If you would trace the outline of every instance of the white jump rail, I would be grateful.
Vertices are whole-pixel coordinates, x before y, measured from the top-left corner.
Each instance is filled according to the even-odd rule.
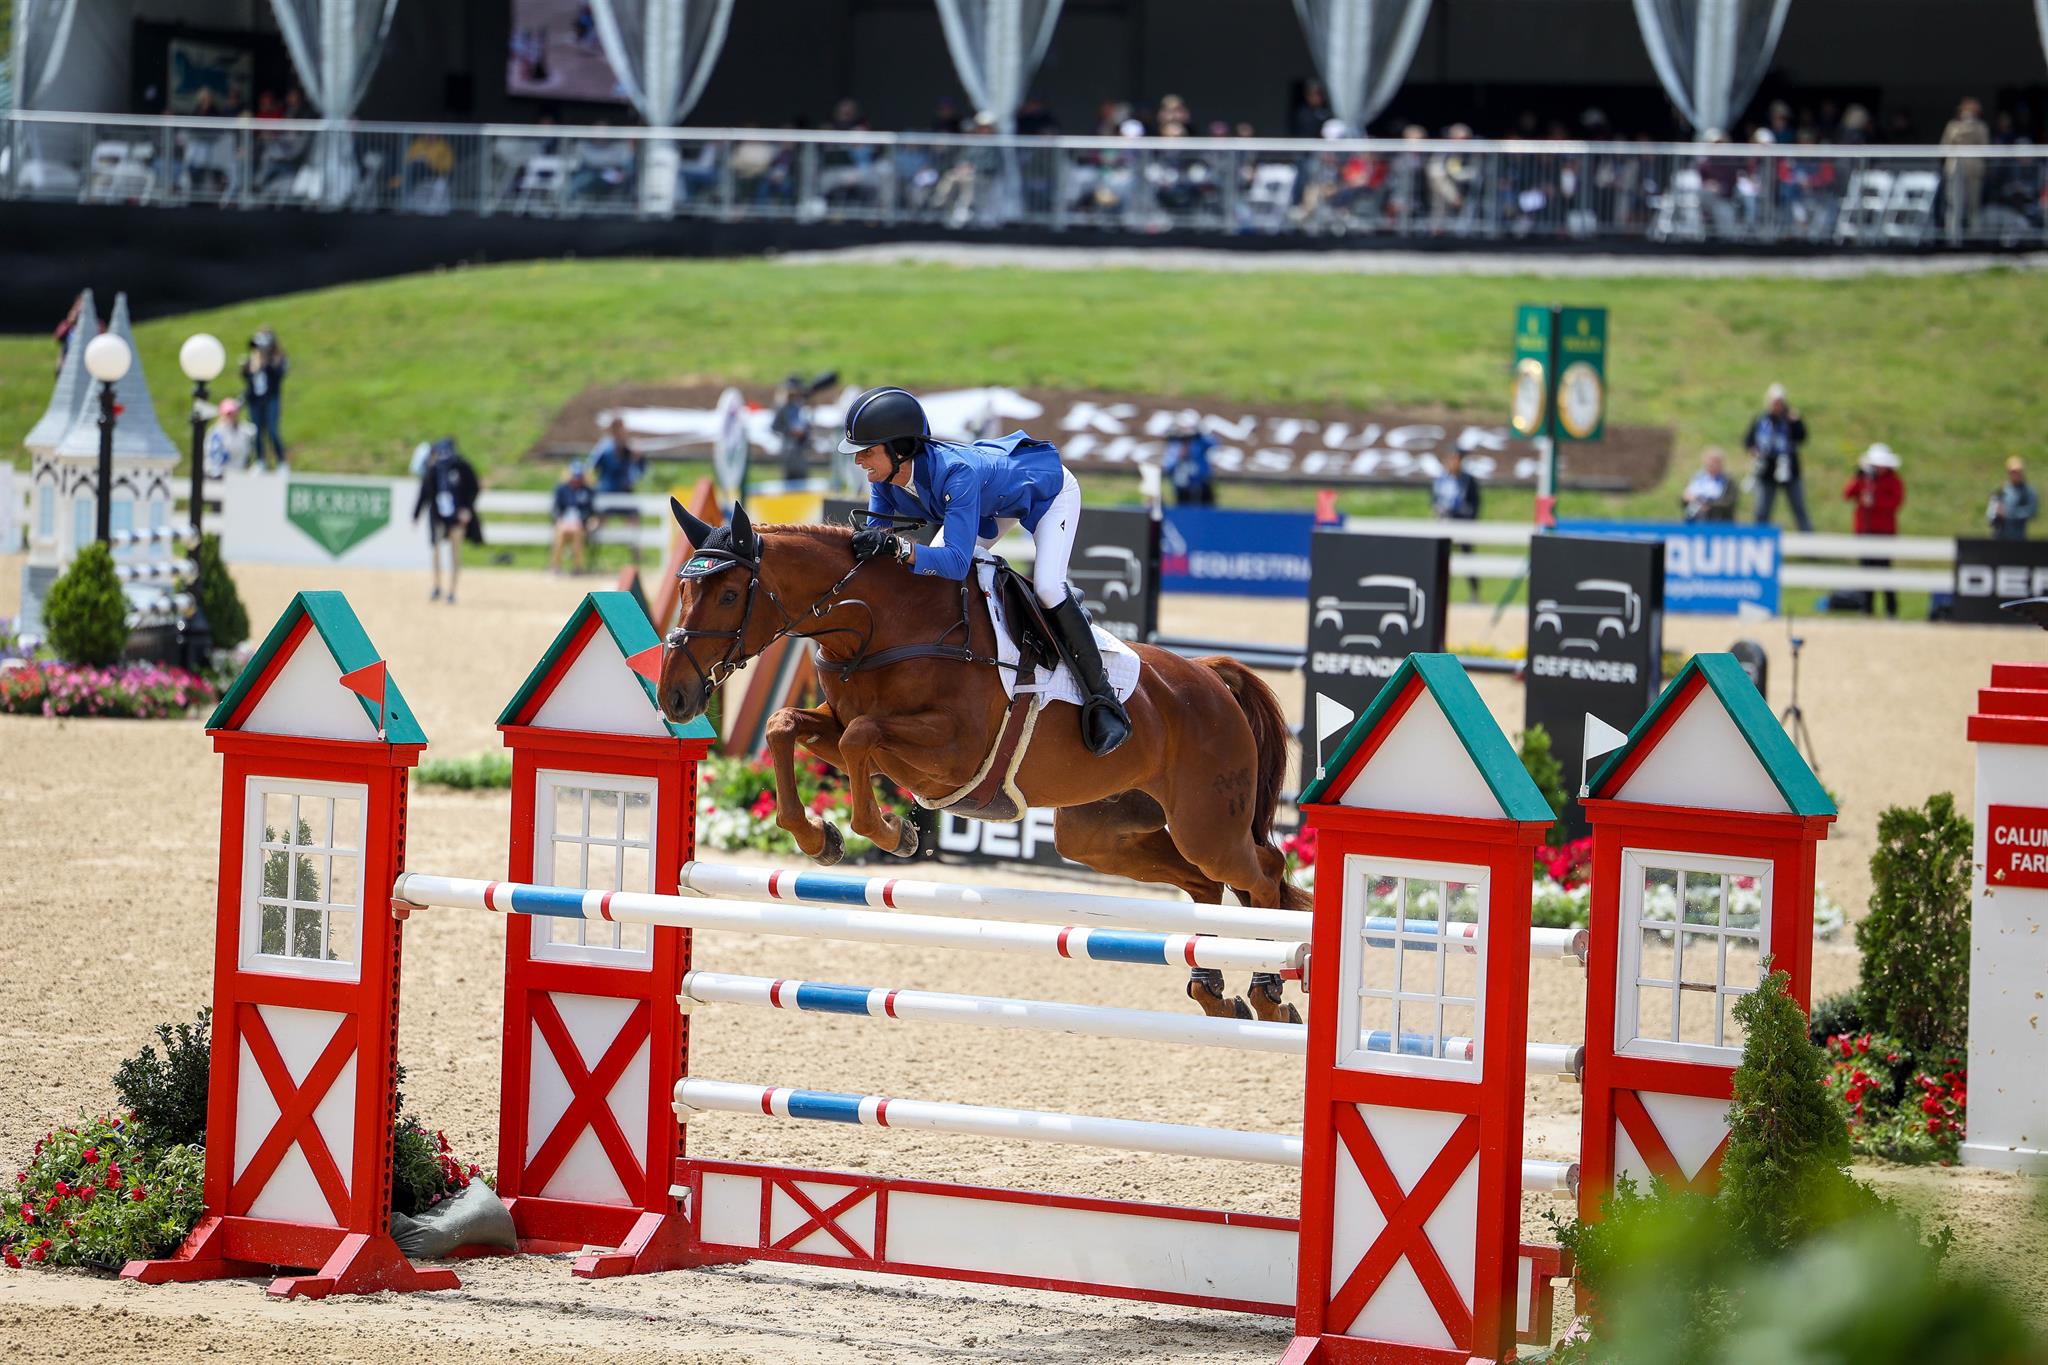
[[[392,893],[395,913],[413,906],[438,906],[608,922],[761,933],[795,937],[942,947],[1075,959],[1299,974],[1308,955],[1306,942],[1260,940],[1186,933],[1165,934],[1032,923],[1016,923],[640,893],[597,891],[407,873],[398,877]]]
[[[688,1078],[676,1086],[674,1112],[686,1125],[698,1114],[710,1112],[904,1129],[1299,1167],[1302,1157],[1302,1139],[1289,1135],[1044,1111],[972,1105]],[[1522,1187],[1529,1192],[1568,1194],[1577,1190],[1578,1163],[1525,1158],[1522,1162]]]
[[[911,913],[967,915],[982,919],[1040,923],[1052,921],[1164,932],[1307,941],[1313,916],[1306,911],[1174,902],[1152,898],[1054,890],[975,886],[912,879],[783,868],[765,869],[694,860],[683,866],[680,886],[685,895],[812,906],[859,906]],[[1532,954],[1584,961],[1588,936],[1585,930],[1537,928],[1531,931]],[[1410,933],[1433,932],[1435,921],[1410,920]],[[1472,926],[1450,925],[1452,936],[1470,936]],[[1392,919],[1368,921],[1367,928],[1392,928]]]
[[[1304,1025],[1014,998],[825,983],[697,970],[685,974],[679,1001],[685,1009],[712,1004],[848,1015],[911,1022],[974,1026],[1300,1055],[1307,1049]],[[1439,1053],[1434,1037],[1403,1034],[1397,1050],[1383,1032],[1365,1039],[1367,1049],[1470,1059],[1474,1044],[1470,1038],[1446,1038]],[[1582,1069],[1582,1046],[1533,1042],[1526,1047],[1531,1072],[1578,1078]]]

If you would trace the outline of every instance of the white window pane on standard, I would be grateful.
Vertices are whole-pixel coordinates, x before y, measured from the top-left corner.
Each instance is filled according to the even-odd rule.
[[[597,891],[655,891],[652,860],[653,784],[645,779],[542,774],[543,806],[554,822],[548,832],[553,884]],[[550,957],[624,967],[642,967],[652,939],[645,927],[564,918],[536,937],[535,950]]]
[[[1727,989],[1742,991],[1754,988],[1762,980],[1762,953],[1755,938],[1747,935],[1730,935],[1727,942],[1726,959],[1722,980]]]
[[[1671,929],[1646,925],[1638,931],[1640,944],[1637,973],[1637,980],[1644,982],[1670,982],[1676,980],[1676,949],[1675,934]]]
[[[333,801],[333,828],[331,846],[338,852],[360,853],[362,849],[362,815],[359,802],[344,798]]]
[[[1439,1055],[1462,1061],[1475,1059],[1477,1051],[1475,1040],[1477,1014],[1475,1006],[1446,1003],[1442,1012],[1443,1023],[1438,1043]]]
[[[358,960],[359,951],[358,916],[351,911],[335,910],[327,914],[327,959],[352,962]]]
[[[361,903],[358,889],[360,884],[358,861],[353,856],[337,855],[331,858],[329,864],[329,901],[336,906],[357,906]]]
[[[645,847],[652,846],[652,799],[646,792],[634,791],[625,794],[623,838],[630,843]]]
[[[1722,922],[1722,910],[1725,879],[1718,874],[1689,871],[1684,874],[1683,922],[1688,925],[1705,926],[1719,926]]]
[[[267,847],[281,846],[289,843],[295,799],[292,793],[272,791],[263,795],[262,802],[263,839]]]
[[[330,848],[333,822],[332,808],[334,803],[331,798],[309,796],[301,799],[299,808],[303,829],[301,842],[311,847]]]
[[[1673,1022],[1675,989],[1669,986],[1641,985],[1636,988],[1637,1010],[1637,1022],[1636,1037],[1642,1038],[1671,1040],[1675,1031]]]
[[[1360,998],[1358,1018],[1358,1046],[1364,1050],[1387,1052],[1393,1050],[1394,1009],[1390,999],[1369,996]]]
[[[1644,870],[1641,918],[1643,922],[1669,922],[1677,919],[1677,885],[1678,875],[1674,869],[1652,867]]]
[[[1722,1016],[1722,1028],[1719,1045],[1731,1048],[1741,1048],[1746,1041],[1746,1030],[1735,1015],[1735,1008],[1749,991],[1729,992],[1720,997]]]

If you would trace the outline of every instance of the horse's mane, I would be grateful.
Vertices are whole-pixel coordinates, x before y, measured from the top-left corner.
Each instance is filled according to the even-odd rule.
[[[852,527],[841,524],[819,523],[765,524],[756,528],[757,533],[780,533],[836,537],[850,540],[854,532]]]

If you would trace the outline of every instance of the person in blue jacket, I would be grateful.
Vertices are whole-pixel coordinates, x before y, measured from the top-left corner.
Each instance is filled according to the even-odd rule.
[[[933,438],[923,409],[915,397],[901,388],[885,387],[866,390],[848,406],[840,452],[851,456],[870,482],[870,513],[935,522],[942,528],[931,544],[921,546],[876,522],[855,533],[852,550],[858,560],[889,556],[917,574],[963,580],[969,575],[976,546],[992,544],[1011,523],[1021,524],[1036,544],[1032,583],[1053,627],[1057,645],[1089,700],[1082,706],[1081,729],[1085,744],[1098,756],[1111,752],[1129,737],[1130,721],[1111,685],[1079,595],[1068,585],[1067,574],[1081,507],[1080,486],[1053,446],[1019,431],[1003,437],[962,444]]]

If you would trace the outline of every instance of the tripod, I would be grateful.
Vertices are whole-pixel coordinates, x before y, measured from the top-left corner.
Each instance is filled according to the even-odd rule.
[[[1788,619],[1788,638],[1790,646],[1792,666],[1789,701],[1778,718],[1792,740],[1796,749],[1802,752],[1814,773],[1819,774],[1820,766],[1799,700],[1799,664],[1804,641],[1802,637],[1790,633],[1790,623]]]

